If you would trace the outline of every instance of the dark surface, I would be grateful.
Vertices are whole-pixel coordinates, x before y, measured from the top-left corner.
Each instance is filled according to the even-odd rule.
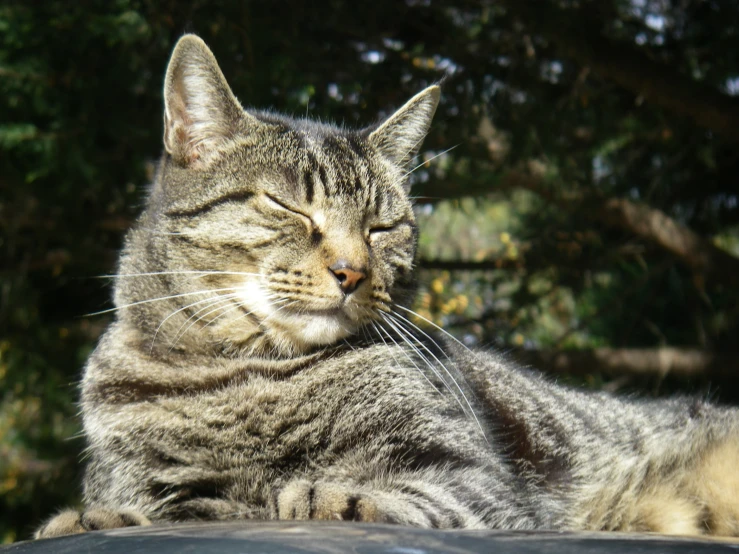
[[[585,533],[425,530],[396,526],[315,522],[243,522],[201,523],[109,530],[40,541],[19,543],[0,549],[4,553],[52,553],[59,554],[87,552],[118,554],[153,553],[161,554],[194,552],[203,553],[240,553],[269,554],[320,553],[395,554],[488,553],[505,554],[548,553],[552,554],[615,553],[739,553],[739,542],[714,541],[652,535],[637,535],[610,533]]]

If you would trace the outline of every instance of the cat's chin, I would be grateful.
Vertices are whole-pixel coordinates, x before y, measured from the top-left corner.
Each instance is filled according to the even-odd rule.
[[[352,334],[355,329],[355,324],[348,319],[339,309],[334,311],[317,311],[299,314],[295,313],[284,314],[280,319],[279,327],[274,329],[275,333],[284,341],[292,344],[296,350],[305,351],[315,347],[332,344]]]
[[[245,282],[240,291],[240,295],[249,311],[259,318],[263,327],[269,330],[268,334],[273,344],[286,353],[306,352],[321,346],[333,344],[353,334],[357,329],[357,323],[348,316],[346,305],[325,309],[296,308],[289,305],[281,308],[279,304],[273,304],[260,282],[254,278]]]

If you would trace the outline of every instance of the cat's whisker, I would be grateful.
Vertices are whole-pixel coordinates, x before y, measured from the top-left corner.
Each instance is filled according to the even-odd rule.
[[[368,345],[374,345],[375,343],[368,328],[367,327],[366,323],[361,326],[363,335]]]
[[[403,175],[402,179],[406,178],[416,171],[418,169],[427,164],[428,164],[435,159],[453,150],[458,147],[461,143],[453,146],[443,151],[427,160],[424,161],[416,166],[412,169],[407,172]]]
[[[381,331],[382,327],[376,321],[371,322],[375,332],[386,347],[389,346],[383,337]],[[396,365],[396,366],[400,367],[401,365],[391,348],[389,349]],[[398,346],[396,342],[396,346]],[[387,330],[386,333],[387,335]],[[389,338],[389,333],[388,336]],[[413,364],[412,360],[411,361]]]
[[[203,329],[217,322],[217,321],[233,311],[243,308],[245,305],[241,302],[237,302],[234,306],[223,312],[219,314],[213,319],[204,325]],[[252,311],[244,314],[232,322],[233,323],[250,315],[254,312]],[[270,294],[265,298],[269,301],[273,298]],[[209,314],[205,314],[197,321],[199,321]],[[271,304],[275,304],[272,301]]]
[[[137,230],[146,232],[153,235],[164,236],[181,236],[187,234],[182,232],[168,232],[145,228],[143,227],[138,227]]]
[[[250,276],[255,276],[262,277],[263,275],[259,273],[229,271],[211,270],[204,271],[194,270],[181,270],[177,271],[172,271],[150,272],[138,273],[120,274],[100,275],[93,278],[107,278],[112,279],[117,278],[140,277],[146,276],[169,275],[177,275],[188,274],[200,276],[215,275],[227,275]]]
[[[368,334],[367,326],[367,322],[366,321],[362,323],[361,324],[358,329],[356,334],[360,334],[358,333],[361,332],[363,340],[365,341],[366,345],[374,345],[375,343],[371,339]],[[368,312],[369,310],[364,309]]]
[[[294,305],[299,302],[297,300],[289,301],[289,299],[283,299],[283,300],[279,302],[284,304],[278,309],[264,318],[265,321],[275,316],[281,311]],[[277,303],[273,303],[274,306]],[[286,302],[288,303],[283,303]]]
[[[398,324],[402,323],[405,327],[410,326],[411,329],[414,329],[420,333],[436,346],[448,361],[453,364],[454,362],[445,349],[439,344],[437,340],[423,330],[411,320],[396,312],[392,312],[392,316]]]
[[[234,310],[230,309],[223,313],[218,315],[216,318],[203,327],[206,327],[214,323],[219,319]],[[270,296],[266,296],[267,300],[271,302],[269,303],[274,306],[274,305],[279,303],[283,303],[287,301],[286,299],[280,299],[276,301],[270,301],[270,299],[274,297]],[[250,315],[252,315],[253,311],[251,311],[240,316],[231,322],[232,324]],[[236,309],[244,307],[243,303],[239,303],[233,308]],[[265,320],[271,317],[268,315]],[[271,315],[275,314],[270,314]]]
[[[422,341],[417,341],[418,346],[424,349],[443,369],[459,392],[467,407],[470,414],[476,423],[485,438],[485,432],[469,400],[461,387],[449,369],[439,359]],[[412,325],[422,334],[443,352],[444,351],[433,338],[417,326],[406,319],[406,321]],[[393,319],[393,314],[384,314],[383,319],[386,315],[389,319]],[[466,414],[467,410],[460,403],[461,407]],[[403,322],[394,320],[399,326]],[[459,401],[454,393],[455,398]]]
[[[463,343],[444,329],[428,319],[413,311],[401,305],[394,303],[395,307],[396,307],[410,314],[415,316],[434,327],[434,328],[443,333],[455,342],[466,350],[470,351],[468,347]],[[419,327],[414,324],[407,318],[402,318],[406,321],[418,328]],[[400,314],[395,313],[396,316],[400,316]],[[450,357],[445,354],[448,358]],[[445,349],[440,349],[443,351]]]
[[[362,337],[367,345],[373,345],[377,343],[372,337],[371,333],[367,327],[368,322],[377,321],[376,310],[364,305],[360,306],[358,306],[359,314],[357,317],[358,322],[361,322],[359,327],[354,334],[362,333]]]
[[[385,321],[412,350],[415,354],[419,356],[436,377],[441,381],[444,386],[456,399],[456,395],[454,391],[434,366],[429,359],[425,356],[421,350],[408,339],[408,333],[400,329],[391,320],[383,318]],[[464,405],[460,407],[465,411]]]
[[[201,329],[205,329],[205,328],[215,324],[219,320],[223,318],[227,315],[232,312],[243,308],[245,306],[241,303],[238,303],[233,306],[229,307],[224,311],[220,313],[215,317],[206,323]],[[191,326],[203,319],[210,314],[204,314],[204,316],[195,321]],[[251,314],[253,312],[248,312],[234,321],[236,321]],[[228,306],[223,306],[220,308],[227,307]]]
[[[435,392],[441,395],[441,393],[424,372],[413,359],[407,351],[398,344],[389,332],[380,325],[376,325],[375,328],[380,330],[384,330],[387,336],[406,357],[416,369],[424,378]],[[390,351],[397,366],[401,366],[400,365],[392,349]],[[427,364],[432,371],[436,374],[435,368],[431,367],[430,364]],[[407,343],[407,341],[401,334],[399,336]],[[380,336],[387,347],[387,344],[380,334]],[[416,350],[411,344],[410,347]],[[442,382],[445,381],[439,377]]]
[[[444,349],[438,343],[435,339],[416,325],[410,320],[396,313],[386,314],[386,315],[393,319],[398,325],[404,327],[404,324],[409,325],[420,333],[442,352],[449,362],[453,364],[454,363]],[[444,369],[449,376],[460,391],[460,392],[464,397],[464,394],[452,375],[448,369],[426,345],[416,339],[419,345],[423,347]],[[405,332],[411,332],[407,328]],[[469,410],[472,410],[471,405]]]
[[[165,318],[162,321],[157,328],[152,339],[150,350],[150,353],[152,353],[156,338],[163,325],[171,318],[181,312],[196,305],[210,302],[208,307],[212,306],[220,300],[230,299],[238,296],[240,293],[233,293],[225,295],[220,295],[214,298],[208,298],[194,302],[179,309],[173,312]]]
[[[189,317],[180,327],[177,332],[173,341],[171,342],[169,352],[171,352],[179,341],[189,330],[194,325],[200,321],[205,317],[222,309],[230,307],[227,305],[231,302],[231,298],[217,300],[201,308]],[[197,315],[217,305],[217,307],[200,316]],[[192,319],[193,321],[185,328],[184,328]]]
[[[415,156],[409,157],[410,154],[417,151],[419,147],[426,138],[426,134],[422,134],[416,141],[411,144],[410,148],[409,148],[398,158],[403,160],[407,159],[408,163],[412,162]]]
[[[298,301],[289,301],[289,299],[281,298],[276,301],[272,301],[270,305],[284,304],[279,309],[265,317],[262,321],[267,321],[270,317],[274,317],[276,315],[282,310],[291,306],[295,304]],[[248,312],[235,319],[232,324],[237,322],[242,319],[252,314],[254,312]],[[250,349],[250,353],[253,354],[258,344],[252,344]],[[277,353],[276,347],[272,346],[273,353]]]
[[[172,299],[202,294],[206,294],[218,292],[234,291],[239,290],[240,287],[227,287],[229,288],[213,289],[204,289],[200,291],[172,295],[151,299],[142,300],[113,308],[101,311],[86,314],[86,317],[114,312],[139,305]]]
[[[446,199],[442,197],[438,197],[423,195],[413,195],[408,197],[414,203],[419,200],[426,200],[431,201],[429,200],[440,201]]]
[[[264,318],[264,321],[277,314],[279,311],[288,306],[295,303],[295,300],[291,303],[285,304],[285,302],[288,302],[288,299],[279,299],[276,301],[270,301],[270,303],[272,306],[280,304],[284,304],[283,306],[271,314]],[[223,316],[235,309],[243,307],[243,304],[239,303],[232,309],[230,309],[223,313],[218,315],[216,318],[204,326],[204,328],[214,323]],[[233,324],[253,314],[253,311],[251,311],[241,315],[232,321],[231,324]],[[266,298],[269,300],[270,297]]]

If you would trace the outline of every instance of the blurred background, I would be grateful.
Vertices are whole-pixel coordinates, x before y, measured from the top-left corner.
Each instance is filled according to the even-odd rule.
[[[43,2],[3,0],[0,13],[0,542],[24,539],[54,509],[77,502],[84,442],[79,436],[76,383],[85,360],[110,317],[84,315],[110,307],[111,283],[94,277],[112,273],[122,237],[140,209],[161,149],[163,74],[172,46],[183,32],[197,32],[211,47],[241,103],[356,126],[373,123],[429,84],[446,77],[441,105],[412,177],[421,229],[420,293],[414,309],[472,346],[494,348],[550,373],[561,382],[645,396],[692,393],[725,403],[739,403],[739,4],[734,0],[376,0],[369,2],[47,0]]]

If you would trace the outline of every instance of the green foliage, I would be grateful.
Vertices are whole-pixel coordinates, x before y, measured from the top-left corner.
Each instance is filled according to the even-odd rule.
[[[736,185],[739,163],[735,141],[666,106],[662,99],[619,84],[617,69],[597,71],[557,44],[557,28],[547,27],[546,8],[565,10],[566,20],[627,48],[634,68],[644,59],[657,60],[680,78],[726,96],[739,93],[739,9],[732,0],[542,2],[534,12],[519,15],[516,2],[399,1],[303,3],[103,0],[26,2],[6,0],[0,7],[0,393],[0,540],[25,539],[42,518],[77,499],[80,454],[83,448],[75,405],[76,383],[84,361],[109,319],[83,315],[110,307],[110,283],[92,277],[112,273],[124,231],[139,210],[161,146],[161,85],[168,55],[176,39],[186,30],[200,34],[214,51],[230,84],[244,104],[355,125],[372,123],[425,86],[446,76],[442,104],[413,178],[419,205],[422,262],[482,262],[482,270],[425,269],[417,307],[420,314],[448,327],[469,343],[514,348],[654,347],[664,345],[735,351],[739,328],[739,291],[727,284],[691,271],[683,260],[648,239],[600,219],[592,207],[606,198],[624,198],[653,207],[736,256],[739,252],[739,212]],[[595,368],[586,381],[595,388],[611,382]],[[536,187],[510,181],[521,172],[536,175]],[[724,386],[721,398],[736,399],[737,391]],[[700,390],[701,380],[688,383],[688,391]],[[702,107],[707,102],[697,94],[691,104]]]

